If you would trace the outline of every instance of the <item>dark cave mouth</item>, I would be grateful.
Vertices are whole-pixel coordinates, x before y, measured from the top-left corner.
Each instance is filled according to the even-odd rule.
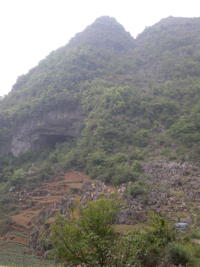
[[[57,144],[69,141],[73,138],[72,137],[64,135],[54,134],[41,134],[39,140],[38,145],[40,148],[43,147],[47,147],[54,148],[56,145]]]

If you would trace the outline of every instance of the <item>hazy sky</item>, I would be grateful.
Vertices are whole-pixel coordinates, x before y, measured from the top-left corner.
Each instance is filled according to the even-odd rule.
[[[98,17],[104,15],[114,16],[134,37],[141,32],[146,26],[150,26],[165,17],[174,16],[196,17],[200,16],[200,1],[198,0],[143,0],[0,0],[0,34],[1,38],[0,43],[0,95],[6,94],[12,87],[18,76],[27,73],[29,69],[35,66],[42,59],[52,51],[65,44],[78,32],[82,31],[85,27],[93,22]]]

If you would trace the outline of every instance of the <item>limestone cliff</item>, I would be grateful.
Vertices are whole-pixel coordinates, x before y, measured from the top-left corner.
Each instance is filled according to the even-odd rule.
[[[16,128],[12,138],[11,145],[11,153],[15,156],[19,156],[19,155],[27,152],[40,150],[49,147],[54,147],[54,144],[70,140],[80,135],[81,130],[83,125],[83,113],[80,106],[66,107],[60,109],[54,110],[44,113],[38,114],[21,122]]]

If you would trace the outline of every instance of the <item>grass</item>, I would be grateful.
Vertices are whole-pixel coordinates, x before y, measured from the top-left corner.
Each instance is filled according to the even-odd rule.
[[[19,267],[43,267],[47,266],[51,267],[55,266],[52,262],[45,260],[43,260],[33,254],[33,251],[28,248],[24,245],[20,244],[16,244],[11,242],[0,241],[0,265],[6,266]]]
[[[200,241],[200,228],[198,229],[193,230],[191,234],[191,238],[195,239],[199,239]]]
[[[143,224],[128,225],[126,224],[115,224],[117,225],[113,225],[114,230],[120,233],[125,233],[136,230],[140,231],[142,228]]]
[[[63,265],[54,265],[56,264],[52,265],[53,264],[49,265],[44,265],[44,263],[36,264],[29,264],[23,263],[25,264],[13,264],[5,265],[3,266],[10,267],[42,267],[46,266],[51,267],[63,267]]]

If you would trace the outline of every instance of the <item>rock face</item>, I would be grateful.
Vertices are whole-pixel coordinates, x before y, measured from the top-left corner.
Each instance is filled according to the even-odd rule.
[[[0,156],[3,155],[8,155],[10,153],[11,139],[12,137],[10,133],[11,126],[7,118],[6,118],[0,114]]]
[[[44,113],[38,114],[30,119],[20,123],[16,129],[12,139],[11,146],[11,152],[14,156],[18,156],[21,154],[32,151],[36,151],[43,148],[48,147],[53,147],[57,143],[68,141],[79,135],[82,128],[83,122],[83,113],[80,106],[72,106],[54,110]]]

